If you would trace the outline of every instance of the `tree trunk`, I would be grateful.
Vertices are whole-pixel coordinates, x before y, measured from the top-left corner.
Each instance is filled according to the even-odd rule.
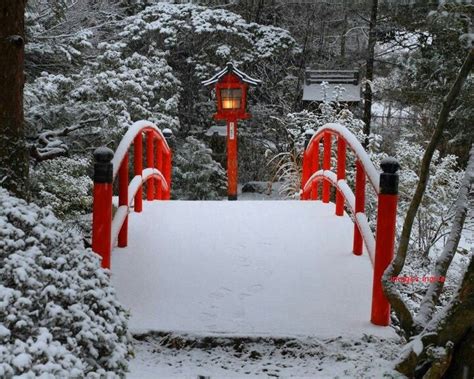
[[[6,188],[16,195],[22,197],[27,197],[28,167],[28,153],[26,147],[24,135],[23,105],[24,67],[24,15],[26,0],[2,0],[0,7],[0,128],[0,185]]]
[[[378,0],[372,0],[370,23],[369,32],[368,47],[366,65],[366,82],[364,96],[364,112],[363,117],[364,127],[363,131],[366,136],[363,146],[367,147],[368,143],[368,137],[371,131],[371,117],[372,95],[372,89],[371,87],[373,79],[374,58],[374,54],[376,42],[376,29],[378,6]]]
[[[414,338],[404,350],[401,358],[395,366],[396,370],[409,377],[441,377],[446,372],[463,372],[462,376],[448,376],[446,377],[472,378],[474,374],[474,360],[471,356],[467,355],[468,359],[461,359],[473,349],[474,307],[474,258],[471,257],[470,263],[465,273],[457,294],[429,323],[420,335]],[[438,348],[437,354],[433,354],[433,348]],[[442,375],[434,376],[435,372],[439,372]],[[415,346],[422,346],[421,350]],[[439,354],[444,350],[446,354]]]
[[[401,298],[396,287],[395,283],[390,281],[391,277],[399,275],[404,265],[409,244],[410,237],[415,217],[421,203],[427,185],[429,173],[429,167],[437,145],[440,141],[448,119],[451,107],[458,96],[464,83],[474,64],[474,47],[469,52],[460,70],[454,83],[446,97],[444,98],[442,106],[435,129],[424,153],[420,167],[419,180],[413,197],[408,209],[400,238],[397,254],[395,258],[385,272],[383,277],[384,287],[384,291],[386,296],[400,320],[401,326],[407,335],[413,334],[413,316],[404,302]]]
[[[471,191],[474,181],[474,143],[471,148],[469,161],[465,173],[457,198],[455,206],[455,214],[452,227],[446,244],[441,255],[437,260],[433,275],[438,278],[445,277],[454,256],[457,250],[466,216],[468,211],[469,197],[474,195]],[[421,304],[419,312],[415,321],[421,325],[425,325],[431,318],[442,291],[445,281],[437,280],[430,284]]]
[[[265,4],[265,0],[259,0],[256,11],[254,22],[256,23],[260,23],[260,18],[263,11],[264,6]]]
[[[348,19],[347,11],[344,7],[344,16],[343,27],[341,35],[341,42],[340,51],[340,55],[343,61],[344,61],[346,53],[346,35],[347,31]]]

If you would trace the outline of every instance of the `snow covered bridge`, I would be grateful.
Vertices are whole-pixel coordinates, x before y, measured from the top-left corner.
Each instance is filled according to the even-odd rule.
[[[131,126],[114,153],[106,148],[98,148],[95,153],[93,230],[92,249],[102,256],[102,266],[110,268],[119,299],[132,310],[131,329],[140,332],[151,330],[190,332],[199,334],[292,336],[302,335],[323,337],[390,333],[390,329],[375,326],[387,326],[390,321],[390,308],[382,290],[382,274],[393,256],[398,180],[398,163],[391,158],[382,162],[382,174],[377,171],[358,140],[340,124],[326,124],[315,132],[310,131],[304,153],[301,189],[301,201],[198,202],[180,201],[162,201],[170,199],[172,153],[162,132],[149,121],[140,121]],[[365,214],[366,181],[372,186],[378,198],[376,234],[372,233]],[[349,147],[356,159],[354,193],[346,180],[346,152]],[[118,206],[112,219],[113,181],[118,178]],[[128,152],[133,144],[133,177],[130,182]],[[335,189],[335,204],[330,203],[332,185]],[[337,141],[337,152],[332,154],[332,142]],[[145,184],[147,202],[143,203],[142,192]],[[331,162],[336,159],[336,172],[331,171]],[[143,155],[143,134],[146,136],[146,151]],[[144,154],[146,158],[146,168],[142,167]]]
[[[150,330],[190,332],[204,334],[293,336],[297,335],[325,337],[346,336],[360,336],[364,334],[391,335],[391,329],[374,326],[369,322],[373,269],[367,253],[357,257],[352,254],[352,222],[348,216],[338,217],[334,215],[334,205],[320,202],[280,201],[198,201],[146,202],[142,214],[132,213],[130,219],[129,242],[127,248],[116,248],[112,255],[112,277],[120,301],[131,310],[130,326],[133,331],[140,332]]]

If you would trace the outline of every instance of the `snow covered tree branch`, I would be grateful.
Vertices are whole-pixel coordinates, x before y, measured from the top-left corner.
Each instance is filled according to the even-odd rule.
[[[471,71],[474,64],[474,50],[471,47],[455,81],[446,97],[444,99],[437,123],[429,143],[424,153],[420,168],[419,180],[412,200],[406,214],[402,232],[400,237],[398,250],[395,258],[387,269],[383,277],[384,287],[384,291],[394,310],[399,318],[403,329],[408,336],[414,334],[414,320],[411,312],[401,297],[396,287],[396,283],[389,278],[399,275],[404,266],[409,246],[410,238],[414,221],[418,210],[422,201],[427,185],[430,165],[433,155],[442,135],[443,131],[446,127],[451,108],[459,94],[466,79]]]

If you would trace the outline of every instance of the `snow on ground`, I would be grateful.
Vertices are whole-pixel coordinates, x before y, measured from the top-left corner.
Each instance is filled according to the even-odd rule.
[[[373,326],[369,321],[372,280],[372,268],[367,255],[358,257],[351,254],[353,225],[349,217],[334,217],[334,206],[315,202],[285,201],[204,201],[185,201],[145,203],[144,213],[130,215],[129,246],[123,249],[115,248],[112,258],[112,277],[120,301],[131,310],[131,331],[140,332],[150,330],[187,332],[205,334],[252,336],[315,336],[323,338],[341,335],[359,337],[366,333],[382,336],[393,336],[393,329]]]
[[[130,378],[196,378],[198,374],[214,377],[336,377],[380,377],[388,367],[399,342],[392,328],[377,327],[369,324],[372,268],[366,253],[361,258],[351,254],[353,224],[347,216],[335,217],[333,204],[295,201],[156,201],[144,203],[143,214],[132,213],[129,218],[129,246],[123,249],[115,248],[112,257],[112,277],[120,301],[131,310],[131,331],[140,334],[135,344],[136,357],[131,363]],[[382,338],[388,339],[387,345],[382,342]]]
[[[398,339],[381,339],[370,336],[353,339],[338,337],[330,339],[302,338],[298,339],[242,338],[215,338],[162,333],[151,335],[137,336],[135,341],[136,357],[130,364],[130,379],[166,378],[195,379],[200,375],[206,378],[267,378],[271,377],[286,378],[400,378],[403,377],[392,369],[392,362],[398,355],[401,345]]]

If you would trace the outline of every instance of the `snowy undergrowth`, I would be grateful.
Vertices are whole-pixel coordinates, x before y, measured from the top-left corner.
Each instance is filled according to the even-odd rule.
[[[142,379],[159,377],[174,378],[195,378],[199,375],[207,376],[211,378],[266,378],[270,377],[325,378],[401,378],[400,374],[393,371],[391,362],[397,355],[401,347],[401,340],[391,339],[381,339],[370,336],[354,339],[340,337],[329,339],[304,338],[300,339],[286,338],[243,338],[204,337],[180,334],[157,333],[135,337],[136,358],[130,364],[131,372],[129,377]]]
[[[89,250],[84,248],[79,235],[67,229],[50,211],[11,196],[0,187],[0,377],[7,378],[20,374],[26,378],[38,376],[47,377],[93,377],[122,375],[127,369],[127,359],[131,354],[130,336],[127,330],[127,315],[123,307],[118,303],[107,272],[100,268],[99,258]]]

